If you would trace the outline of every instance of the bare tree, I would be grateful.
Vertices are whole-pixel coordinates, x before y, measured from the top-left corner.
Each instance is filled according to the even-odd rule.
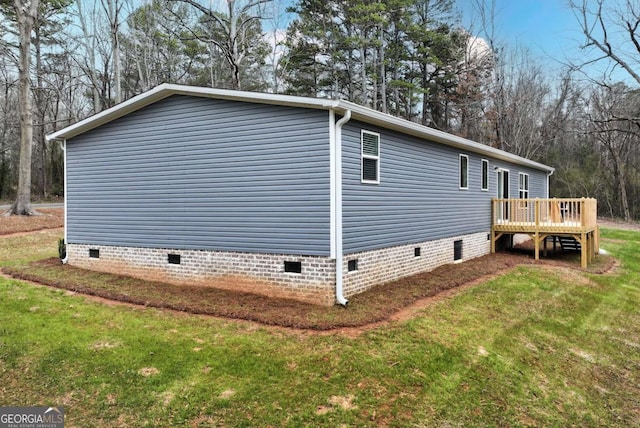
[[[629,196],[627,190],[629,173],[631,169],[634,148],[640,144],[640,137],[637,131],[638,118],[635,124],[627,117],[640,114],[640,94],[636,91],[631,91],[623,84],[619,83],[611,87],[603,88],[594,92],[591,97],[591,108],[590,121],[592,125],[590,132],[605,151],[604,156],[616,181],[615,184],[618,190],[620,208],[626,222],[632,219]]]
[[[19,75],[19,96],[20,126],[21,133],[20,142],[20,151],[19,174],[17,197],[10,211],[14,215],[34,215],[31,205],[31,171],[33,128],[33,120],[31,96],[31,79],[30,75],[31,55],[31,37],[34,24],[38,12],[39,0],[14,0],[15,17],[19,35],[19,61],[18,65]]]
[[[581,31],[586,39],[583,48],[587,50],[594,50],[598,56],[576,67],[604,61],[613,61],[614,65],[620,67],[640,85],[640,35],[638,31],[640,24],[640,6],[636,0],[629,0],[607,3],[610,7],[606,6],[605,0],[571,0],[570,5],[579,23]]]
[[[283,63],[282,58],[285,53],[285,48],[286,30],[283,29],[284,21],[286,20],[285,13],[285,2],[282,0],[272,0],[272,11],[270,21],[271,28],[267,34],[269,42],[270,48],[267,58],[267,64],[269,65],[268,76],[265,76],[265,81],[270,81],[270,90],[274,93],[280,93],[282,84],[281,78]]]
[[[83,50],[82,59],[77,59],[78,63],[85,75],[89,80],[91,89],[93,105],[93,112],[98,114],[102,109],[102,104],[100,94],[100,87],[96,64],[97,48],[97,36],[94,30],[90,25],[94,25],[97,19],[94,2],[90,2],[93,6],[93,10],[88,10],[84,5],[86,4],[81,0],[76,0],[76,14],[81,33],[75,40]],[[77,57],[71,54],[72,59]]]
[[[226,0],[227,10],[221,14],[210,1],[210,6],[205,6],[196,0],[171,0],[186,3],[198,10],[209,20],[217,25],[225,37],[220,38],[211,38],[206,41],[214,44],[223,54],[231,69],[231,83],[232,89],[241,89],[241,68],[246,53],[243,47],[247,34],[251,32],[252,28],[256,22],[263,18],[258,10],[261,5],[271,2],[273,0]]]
[[[120,16],[122,12],[124,4],[124,0],[101,0],[101,3],[105,11],[109,24],[111,40],[112,58],[114,94],[114,101],[116,105],[122,101],[122,85],[120,51],[120,45],[119,34],[121,21]]]
[[[18,150],[19,142],[19,116],[15,109],[17,102],[17,97],[15,85],[15,78],[12,71],[12,63],[8,61],[9,55],[0,55],[0,116],[1,120],[0,127],[0,198],[6,198],[11,195],[11,189],[15,171],[14,162],[15,154]]]

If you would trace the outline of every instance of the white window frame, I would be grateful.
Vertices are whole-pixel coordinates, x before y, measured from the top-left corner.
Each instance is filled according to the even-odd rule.
[[[381,141],[380,134],[378,133],[366,130],[361,130],[361,171],[360,173],[361,183],[366,184],[380,184],[380,175]],[[373,135],[377,137],[378,143],[378,154],[377,156],[364,153],[364,135],[366,134]],[[363,172],[364,172],[364,159],[376,160],[376,180],[365,180]]]
[[[529,199],[529,174],[520,172],[519,174],[519,178],[518,193],[520,199]]]
[[[469,156],[464,154],[460,154],[459,157],[459,189],[462,190],[468,190],[469,186]],[[465,173],[466,179],[466,186],[463,186],[462,180],[463,176],[462,159],[465,158],[466,160],[466,169]]]
[[[486,159],[482,159],[481,162],[481,190],[484,191],[488,191],[489,189],[489,161]],[[486,176],[486,187],[484,181]]]

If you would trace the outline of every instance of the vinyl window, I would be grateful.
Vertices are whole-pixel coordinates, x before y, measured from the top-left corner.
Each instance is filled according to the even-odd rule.
[[[528,199],[529,197],[529,174],[523,173],[519,173],[519,198],[522,199]]]
[[[464,190],[468,189],[468,156],[460,153],[459,162],[459,188]]]
[[[361,135],[361,179],[362,183],[378,184],[380,176],[380,134],[368,131],[362,130]]]
[[[486,191],[488,191],[489,185],[489,161],[485,159],[482,159],[481,164],[481,190]]]

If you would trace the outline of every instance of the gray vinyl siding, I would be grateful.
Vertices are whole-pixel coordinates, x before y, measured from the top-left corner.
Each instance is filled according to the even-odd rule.
[[[547,184],[547,177],[546,173],[523,167],[520,167],[515,171],[529,174],[529,198],[546,198],[547,194],[546,190]],[[518,175],[516,172],[513,184],[515,189],[511,192],[516,199],[519,196],[518,191]]]
[[[354,121],[346,123],[343,132],[343,243],[345,253],[350,253],[438,239],[490,230],[490,202],[497,194],[497,178],[495,167],[503,167],[510,170],[510,193],[512,197],[518,197],[518,171],[530,173],[530,197],[545,197],[546,173],[467,152]],[[380,184],[361,184],[360,135],[362,129],[380,133]],[[469,158],[468,190],[459,190],[459,154],[466,154]],[[481,190],[481,159],[489,160],[489,191]]]
[[[489,173],[490,181],[490,186],[489,193],[492,198],[497,197],[497,176],[494,168],[498,167],[509,171],[509,198],[519,198],[519,173],[524,173],[529,174],[529,198],[547,198],[547,176],[546,172],[502,161],[495,161],[484,157],[490,161]]]
[[[192,249],[328,256],[330,252],[330,203],[329,114],[325,111],[174,95],[67,141],[67,175],[68,239],[70,243],[159,248]]]

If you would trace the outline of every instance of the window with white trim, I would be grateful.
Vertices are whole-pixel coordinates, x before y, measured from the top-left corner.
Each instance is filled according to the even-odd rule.
[[[522,199],[528,199],[529,197],[529,174],[523,173],[519,173],[519,198]]]
[[[459,158],[459,188],[464,190],[468,189],[468,156],[460,153]]]
[[[486,191],[488,191],[489,185],[489,161],[485,159],[482,159],[481,164],[481,190]]]
[[[361,130],[361,179],[362,183],[379,184],[380,166],[380,134],[369,131]]]

